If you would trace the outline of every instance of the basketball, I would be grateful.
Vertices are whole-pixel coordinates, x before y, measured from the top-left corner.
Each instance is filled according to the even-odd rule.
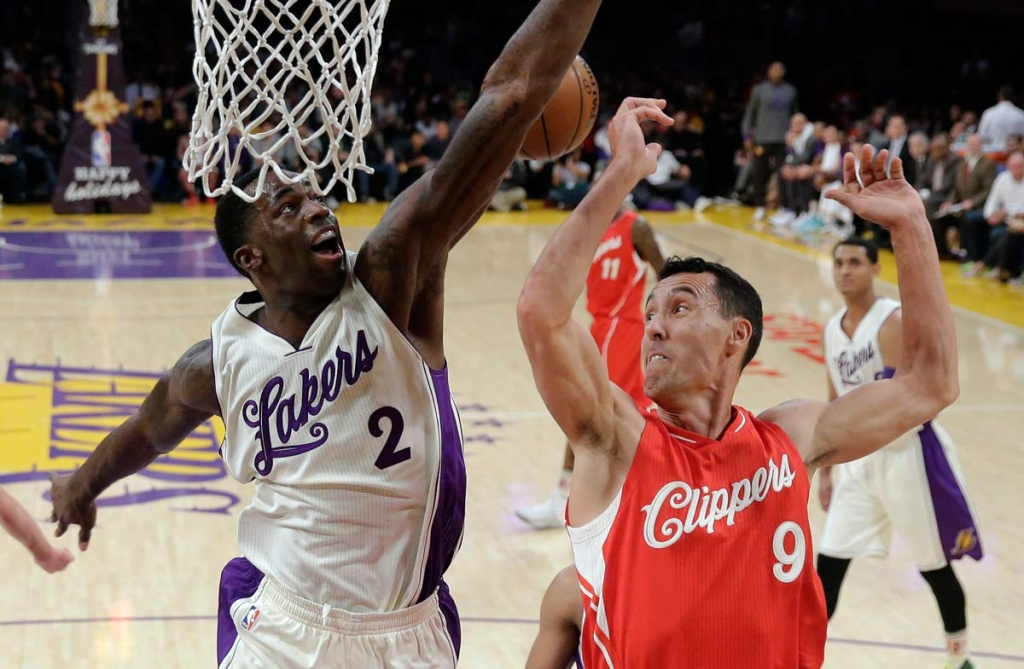
[[[596,78],[588,64],[578,55],[567,71],[559,87],[541,115],[528,132],[520,151],[520,157],[533,160],[554,160],[578,147],[590,132],[597,118],[599,102],[599,91]]]

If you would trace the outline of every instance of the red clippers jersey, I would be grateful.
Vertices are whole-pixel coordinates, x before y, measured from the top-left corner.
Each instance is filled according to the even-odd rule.
[[[654,410],[645,414],[647,423],[620,494],[606,511],[585,526],[568,528],[585,603],[581,641],[582,655],[586,669],[647,669],[673,667],[692,669],[819,669],[823,663],[827,621],[823,591],[815,571],[807,511],[810,483],[799,453],[779,426],[758,421],[748,411],[734,406],[733,419],[720,442],[665,425]]]
[[[638,322],[643,322],[641,305],[644,297],[646,266],[634,249],[632,233],[633,224],[637,217],[636,212],[628,211],[615,220],[608,229],[601,242],[590,269],[587,280],[587,309],[595,319],[610,318],[621,318]]]

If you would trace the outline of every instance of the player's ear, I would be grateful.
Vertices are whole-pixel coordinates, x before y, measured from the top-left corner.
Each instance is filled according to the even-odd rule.
[[[727,343],[728,355],[731,356],[736,354],[745,355],[750,341],[753,334],[753,327],[749,320],[740,317],[732,318],[731,325],[731,332]]]
[[[235,250],[233,257],[236,264],[244,270],[247,274],[251,274],[262,265],[264,256],[261,248],[252,244],[246,244]]]
[[[881,264],[877,262],[872,266],[872,272],[874,277],[876,277],[880,276],[881,268]]]

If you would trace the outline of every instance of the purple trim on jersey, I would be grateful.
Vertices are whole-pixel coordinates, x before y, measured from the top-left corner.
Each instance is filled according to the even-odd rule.
[[[461,624],[459,614],[454,600],[450,593],[447,583],[442,580],[439,585],[438,590],[438,595],[439,607],[445,620],[447,630],[452,642],[455,654],[457,660],[459,656],[461,648]]]
[[[418,602],[426,600],[442,583],[442,577],[452,561],[460,543],[464,527],[466,487],[466,473],[461,434],[451,396],[446,369],[439,371],[430,370],[439,414],[441,446],[437,492],[437,504],[430,532],[428,552],[422,587]]]
[[[876,380],[883,379],[892,379],[896,371],[895,368],[885,366],[882,371],[880,375],[876,377]]]
[[[932,501],[942,546],[948,560],[956,560],[968,555],[979,561],[983,555],[979,533],[965,495],[956,478],[937,435],[930,422],[924,425],[919,433],[925,469],[931,493]]]
[[[231,615],[231,607],[236,601],[250,597],[256,592],[264,574],[257,569],[244,557],[233,558],[226,566],[221,573],[218,615],[217,640],[218,666],[222,663],[234,644],[237,637],[237,630]]]

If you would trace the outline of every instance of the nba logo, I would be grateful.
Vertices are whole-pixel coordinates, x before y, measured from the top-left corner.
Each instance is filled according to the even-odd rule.
[[[97,130],[92,133],[91,149],[92,167],[109,167],[111,163],[111,138],[109,132],[102,130]]]
[[[243,618],[241,622],[241,627],[245,630],[249,631],[253,628],[260,614],[259,609],[255,606],[251,606],[249,610]]]

